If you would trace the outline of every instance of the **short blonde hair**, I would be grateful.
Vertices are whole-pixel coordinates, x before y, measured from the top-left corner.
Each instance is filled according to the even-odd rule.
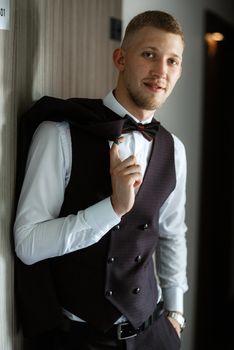
[[[175,17],[168,13],[161,11],[154,11],[146,11],[135,16],[132,19],[127,26],[124,37],[122,42],[122,46],[125,46],[130,36],[138,31],[144,27],[149,26],[157,28],[165,31],[171,33],[175,34],[180,35],[184,44],[184,34],[182,28],[180,24]]]

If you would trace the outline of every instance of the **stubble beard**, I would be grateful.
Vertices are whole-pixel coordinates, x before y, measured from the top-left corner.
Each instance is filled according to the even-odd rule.
[[[161,102],[157,101],[152,97],[148,97],[144,96],[142,92],[138,91],[133,91],[128,85],[127,90],[128,94],[133,103],[138,107],[145,110],[152,110],[152,111],[160,108],[162,105],[164,101]]]

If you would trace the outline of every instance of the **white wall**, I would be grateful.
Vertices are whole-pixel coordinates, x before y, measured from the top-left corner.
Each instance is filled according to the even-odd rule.
[[[185,297],[185,310],[187,321],[187,327],[182,336],[182,350],[193,350],[193,338],[195,335],[193,331],[195,311],[196,283],[197,254],[198,232],[199,196],[200,174],[202,123],[202,105],[203,79],[202,75],[203,67],[203,47],[204,19],[204,10],[209,9],[215,12],[231,22],[234,22],[234,2],[231,0],[162,0],[123,0],[122,9],[122,15],[124,28],[131,18],[140,12],[147,10],[163,10],[169,12],[174,15],[181,23],[185,32],[186,43],[183,66],[183,74],[181,79],[167,102],[158,113],[158,118],[168,129],[179,137],[184,143],[187,149],[188,169],[187,196],[187,217],[186,221],[188,226],[188,275],[190,288]]]

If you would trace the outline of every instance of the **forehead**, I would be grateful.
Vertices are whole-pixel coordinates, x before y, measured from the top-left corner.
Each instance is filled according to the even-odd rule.
[[[182,56],[184,45],[183,41],[180,35],[168,32],[151,26],[147,26],[133,33],[129,39],[128,43],[129,43],[128,47],[131,51],[131,49],[143,49],[148,47],[153,48],[158,51],[162,51],[169,54],[174,54],[180,56]]]

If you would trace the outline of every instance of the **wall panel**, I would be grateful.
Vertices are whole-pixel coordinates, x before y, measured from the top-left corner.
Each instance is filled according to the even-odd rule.
[[[20,38],[18,49],[18,65],[19,81],[24,80],[25,70],[25,64],[33,75],[33,81],[28,76],[27,84],[33,83],[33,86],[28,86],[28,90],[32,92],[32,98],[36,99],[44,94],[54,95],[63,97],[76,96],[82,96],[99,97],[104,95],[112,86],[116,74],[113,68],[111,54],[117,43],[113,40],[109,40],[109,24],[110,16],[114,16],[120,17],[120,1],[88,0],[84,1],[74,0],[65,1],[61,0],[52,1],[40,0],[17,5],[24,12],[27,19],[26,23],[22,23],[21,18],[18,18],[17,26]]]

